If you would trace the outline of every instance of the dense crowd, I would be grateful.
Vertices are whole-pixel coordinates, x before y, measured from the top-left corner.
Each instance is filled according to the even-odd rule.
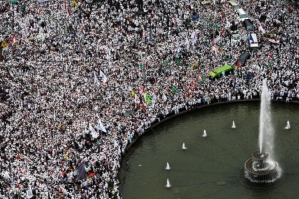
[[[263,79],[267,79],[273,100],[299,100],[298,78],[299,66],[298,33],[299,21],[297,9],[276,1],[257,2],[253,1],[240,1],[240,5],[254,22],[257,28],[256,32],[260,47],[257,51],[249,51],[248,39],[248,34],[232,8],[227,1],[212,1],[210,5],[201,5],[199,1],[189,0],[159,0],[129,1],[111,0],[90,4],[83,1],[39,1],[31,0],[11,5],[3,1],[0,4],[0,14],[1,38],[7,45],[3,49],[3,61],[0,66],[0,150],[0,188],[0,198],[92,198],[113,199],[120,198],[118,174],[121,159],[127,146],[155,123],[170,115],[202,105],[219,101],[258,98]],[[225,64],[231,64],[236,69],[216,78],[211,78],[208,73]],[[226,32],[233,20],[237,22],[241,40],[232,41]],[[248,51],[252,57],[242,66],[236,66],[236,62],[241,53]],[[269,39],[280,42],[271,43]]]

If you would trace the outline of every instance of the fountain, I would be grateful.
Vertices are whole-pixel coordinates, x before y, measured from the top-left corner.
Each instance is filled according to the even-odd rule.
[[[205,131],[204,129],[202,137],[207,137],[206,129]]]
[[[267,183],[272,183],[277,181],[281,176],[281,170],[278,164],[274,159],[274,155],[273,151],[274,143],[273,136],[274,138],[274,131],[271,120],[270,97],[269,91],[265,79],[263,83],[261,99],[260,120],[259,127],[259,151],[253,152],[252,157],[245,162],[244,168],[245,178],[248,183],[260,183],[258,184]]]
[[[285,129],[290,129],[290,123],[291,122],[287,121],[287,125],[286,125]]]
[[[170,170],[171,169],[169,163],[167,161],[167,165],[165,169],[168,170]]]
[[[166,188],[170,188],[171,186],[170,181],[169,183],[169,179],[167,179],[167,181]]]
[[[233,120],[232,127],[232,128],[236,128],[235,122]]]
[[[295,131],[299,125],[289,119],[299,117],[299,106],[295,102],[290,104],[271,102],[272,125],[275,132],[273,140],[274,145],[273,152],[264,150],[268,157],[258,155],[259,151],[259,122],[261,103],[254,100],[253,102],[226,104],[211,106],[192,113],[192,117],[188,114],[180,116],[155,128],[156,133],[150,133],[144,137],[130,148],[131,152],[124,157],[120,170],[120,187],[122,191],[123,198],[144,198],[144,194],[150,198],[196,198],[234,198],[240,196],[244,198],[257,198],[261,199],[272,198],[297,198],[298,194],[296,190],[299,183],[298,161],[299,151],[297,146],[299,138]],[[245,162],[251,158],[257,163],[261,157],[267,172],[259,171],[257,181],[262,181],[264,177],[268,183],[251,182],[249,178],[254,179],[254,175],[257,165],[252,166],[250,160],[247,164],[249,169],[247,179],[245,175]],[[206,137],[202,137],[204,130],[213,132]],[[291,124],[291,129],[285,131],[288,119]],[[167,177],[170,181],[171,188],[166,188]],[[231,129],[234,119],[237,129]],[[171,170],[166,170],[167,162],[170,164]],[[186,150],[182,150],[182,143],[185,142]],[[155,161],[148,161],[154,156]],[[154,176],[153,178],[139,176]],[[138,167],[139,163],[144,166]],[[268,140],[264,136],[264,141]],[[181,139],[181,144],[177,143]],[[282,173],[278,167],[282,168]]]
[[[187,148],[185,145],[185,143],[183,143],[182,148],[184,150],[188,149]]]

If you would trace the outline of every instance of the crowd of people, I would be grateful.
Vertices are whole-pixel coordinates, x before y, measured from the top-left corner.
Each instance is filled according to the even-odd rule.
[[[211,4],[203,5],[194,0],[154,0],[132,1],[109,0],[102,2],[92,3],[81,0],[63,1],[29,0],[18,4],[0,3],[0,19],[3,60],[0,64],[0,164],[0,198],[86,198],[116,199],[120,198],[118,174],[121,159],[128,145],[153,125],[168,116],[206,104],[223,101],[258,98],[261,90],[262,80],[267,79],[273,100],[299,100],[298,76],[299,68],[298,30],[299,26],[298,10],[279,1],[257,2],[253,0],[239,2],[257,27],[255,32],[259,41],[259,50],[250,51],[248,35],[232,6],[226,1],[211,1]],[[225,64],[233,65],[235,69],[216,78],[211,78],[208,73]],[[227,31],[234,21],[237,25],[241,39],[232,42]],[[235,64],[243,52],[250,52],[250,59],[242,66]]]

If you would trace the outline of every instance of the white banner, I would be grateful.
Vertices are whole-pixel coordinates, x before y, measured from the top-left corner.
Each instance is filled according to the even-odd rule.
[[[48,1],[50,0],[37,0],[37,3],[43,3]]]

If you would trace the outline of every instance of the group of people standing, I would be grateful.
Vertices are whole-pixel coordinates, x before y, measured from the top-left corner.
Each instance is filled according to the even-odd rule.
[[[94,198],[111,199],[122,198],[119,189],[118,171],[120,167],[120,162],[129,144],[156,123],[171,115],[206,104],[222,101],[258,98],[261,90],[262,80],[266,78],[273,100],[299,100],[298,73],[299,60],[298,53],[298,9],[290,9],[276,1],[267,1],[266,9],[260,9],[257,1],[241,1],[241,5],[257,25],[262,26],[264,31],[256,30],[261,48],[251,53],[251,58],[242,66],[234,66],[240,54],[249,51],[247,33],[241,23],[237,24],[241,40],[232,42],[225,32],[232,22],[237,20],[238,16],[228,2],[224,1],[203,5],[194,0],[157,0],[129,1],[111,0],[94,3],[88,3],[82,0],[62,1],[39,1],[31,0],[15,4],[0,4],[0,21],[2,41],[7,42],[2,47],[3,60],[0,64],[0,175],[0,198]],[[237,68],[219,78],[209,78],[209,72],[225,64],[229,64]],[[283,16],[280,27],[273,24]],[[268,38],[275,39],[279,44],[269,43]]]

